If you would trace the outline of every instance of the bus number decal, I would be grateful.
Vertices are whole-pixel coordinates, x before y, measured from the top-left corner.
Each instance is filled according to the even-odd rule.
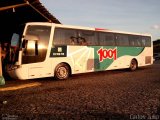
[[[113,49],[106,49],[100,48],[97,52],[99,56],[99,61],[102,62],[103,62],[104,59],[112,59],[116,60],[117,58],[117,48]]]

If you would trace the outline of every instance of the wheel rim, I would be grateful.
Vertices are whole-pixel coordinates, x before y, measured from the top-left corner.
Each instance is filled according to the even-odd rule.
[[[57,73],[57,75],[58,77],[63,79],[64,77],[65,79],[68,74],[68,72],[66,68],[62,66],[63,67],[59,67]]]

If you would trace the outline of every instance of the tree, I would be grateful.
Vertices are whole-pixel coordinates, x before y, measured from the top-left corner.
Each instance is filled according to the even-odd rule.
[[[155,41],[153,41],[153,49],[154,53],[160,53],[160,39],[159,39]]]

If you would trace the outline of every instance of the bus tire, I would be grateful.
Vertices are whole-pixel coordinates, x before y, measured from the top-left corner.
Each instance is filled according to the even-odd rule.
[[[54,74],[56,79],[62,80],[67,79],[69,78],[70,74],[70,69],[68,65],[64,63],[59,63],[61,64],[58,64],[55,70],[55,73]]]
[[[130,65],[130,69],[131,71],[135,71],[138,67],[138,65],[136,59],[132,59]]]

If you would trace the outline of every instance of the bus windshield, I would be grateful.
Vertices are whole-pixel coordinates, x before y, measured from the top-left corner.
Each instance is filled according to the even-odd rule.
[[[48,46],[50,35],[51,27],[47,26],[33,25],[29,25],[27,28],[26,32],[24,36],[24,39],[22,43],[22,47],[25,49],[23,49],[22,60],[22,64],[34,63],[39,62],[43,62],[45,60]]]

